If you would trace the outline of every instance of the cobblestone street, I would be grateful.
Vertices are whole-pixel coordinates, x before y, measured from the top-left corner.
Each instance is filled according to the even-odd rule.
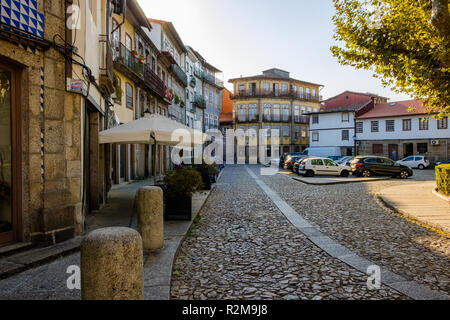
[[[178,257],[175,263],[172,281],[172,299],[409,299],[404,295],[382,284],[381,290],[369,290],[367,286],[367,275],[332,257],[311,242],[288,221],[250,176],[245,166],[229,166],[225,170],[220,180],[201,213],[201,219],[193,228],[180,249]],[[337,217],[349,211],[364,212],[363,208],[374,208],[368,202],[371,196],[356,199],[352,193],[355,203],[363,207],[350,208],[350,203],[340,205],[335,203],[340,201],[335,194],[326,196],[335,198],[329,204],[328,212],[323,212],[326,201],[321,200],[325,195],[312,187],[306,187],[283,175],[264,177],[264,181],[283,197],[291,196],[302,199],[296,209],[312,221],[313,214],[333,217],[325,225],[338,225]],[[435,267],[430,266],[424,271],[433,272],[431,283],[443,290],[448,269],[448,259],[443,255],[431,251],[425,255],[425,263],[436,263]],[[346,229],[352,227],[344,223],[340,229],[349,235],[354,233],[362,235],[353,240],[358,243],[364,236],[360,218],[353,224],[355,230],[350,232]],[[395,242],[389,242],[380,246],[383,258],[385,247],[391,246],[391,250],[396,251]],[[377,239],[370,241],[374,246],[368,255],[376,255]],[[411,251],[399,252],[403,264]],[[348,192],[353,192],[359,188],[358,194],[366,193],[359,184]],[[331,237],[341,241],[346,236],[327,233]],[[377,222],[379,231],[386,227],[385,221]],[[428,232],[422,231],[422,237],[432,237]],[[258,174],[259,167],[250,167],[254,173]],[[313,210],[308,210],[322,201],[322,205]],[[376,228],[376,225],[367,225],[368,230]],[[401,225],[405,224],[399,218],[395,218]],[[379,235],[378,241],[383,241],[384,237]],[[418,266],[416,272],[422,274]],[[443,242],[442,247],[449,243]]]

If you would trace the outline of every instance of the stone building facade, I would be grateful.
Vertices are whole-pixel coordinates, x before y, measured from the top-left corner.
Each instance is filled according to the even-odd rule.
[[[65,3],[61,1],[43,1],[29,0],[26,10],[17,7],[17,1],[1,0],[1,11],[0,64],[2,101],[0,107],[1,117],[9,117],[11,127],[8,127],[8,121],[2,121],[1,128],[3,133],[0,144],[2,173],[0,182],[9,192],[0,197],[0,246],[20,241],[46,245],[62,241],[82,232],[81,169],[81,95],[66,92],[66,61],[63,55],[52,47],[51,40],[56,33],[64,39],[66,30],[65,11]],[[27,19],[21,18],[22,13],[27,11]]]

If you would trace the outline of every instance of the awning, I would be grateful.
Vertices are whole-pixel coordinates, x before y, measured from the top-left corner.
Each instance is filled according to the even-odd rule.
[[[113,143],[122,144],[155,144],[155,139],[157,144],[169,145],[173,146],[177,145],[189,147],[192,145],[199,145],[203,144],[205,135],[201,131],[190,128],[166,117],[158,115],[147,115],[144,117],[124,124],[101,132],[99,134],[99,144]]]

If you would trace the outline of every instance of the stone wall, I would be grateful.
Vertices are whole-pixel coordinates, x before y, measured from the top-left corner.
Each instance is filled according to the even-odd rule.
[[[52,48],[46,51],[25,49],[21,46],[0,40],[0,56],[2,60],[10,59],[21,67],[22,166],[22,239],[18,240],[31,241],[38,244],[47,245],[63,241],[82,232],[81,193],[82,176],[81,167],[81,96],[65,92],[65,58]],[[65,36],[64,1],[53,0],[44,2],[43,10],[45,19],[44,38],[51,40],[56,33]]]

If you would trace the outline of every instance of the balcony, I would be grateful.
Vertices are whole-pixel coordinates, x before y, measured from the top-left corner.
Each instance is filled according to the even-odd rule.
[[[231,99],[253,98],[276,97],[284,98],[295,99],[312,102],[320,102],[321,97],[317,96],[313,96],[309,94],[301,94],[300,92],[292,90],[283,91],[281,90],[276,91],[270,90],[241,90],[236,93],[231,95]]]
[[[114,63],[115,62],[119,63],[125,67],[130,71],[141,77],[143,76],[143,69],[144,64],[139,62],[137,55],[133,55],[133,54],[134,53],[127,48],[121,43],[119,43],[115,45]]]
[[[152,90],[160,96],[163,97],[165,96],[165,90],[166,88],[164,83],[150,67],[146,64],[145,63],[144,68],[143,76],[146,83],[150,88]]]
[[[213,85],[217,86],[221,88],[224,88],[224,82],[221,80],[217,78],[212,74],[210,74],[198,68],[194,72],[196,76]]]
[[[196,86],[196,78],[193,76],[190,77],[189,85],[193,88],[197,87]]]
[[[206,108],[206,102],[204,98],[200,95],[197,95],[197,93],[194,98],[194,106],[204,109]]]
[[[176,64],[172,64],[170,67],[170,71],[175,75],[182,84],[186,87],[188,86],[188,79],[186,73]]]
[[[110,95],[115,92],[113,81],[113,51],[109,43],[108,39],[106,35],[101,35],[99,40],[100,58],[101,59],[99,69],[99,80],[100,86],[104,88]]]
[[[309,116],[305,116],[301,115],[303,116],[294,116],[294,122],[300,124],[309,124],[310,119]]]

